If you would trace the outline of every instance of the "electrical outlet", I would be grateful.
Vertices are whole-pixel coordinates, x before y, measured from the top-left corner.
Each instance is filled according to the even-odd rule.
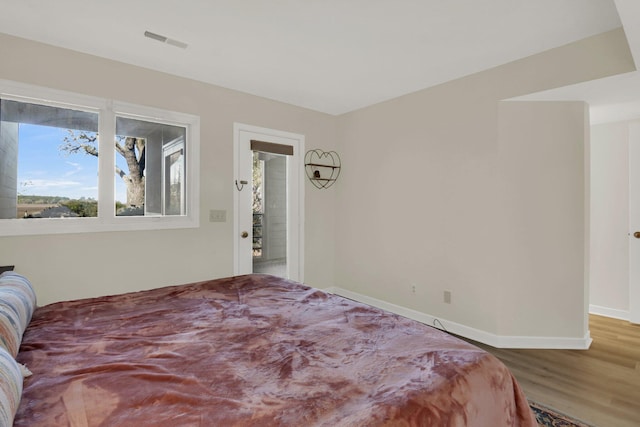
[[[444,303],[451,304],[452,291],[445,290],[444,293]]]
[[[226,222],[226,210],[210,210],[209,213],[209,221],[212,222]]]
[[[416,291],[416,287],[414,283],[411,287],[412,293],[414,293],[415,295]]]

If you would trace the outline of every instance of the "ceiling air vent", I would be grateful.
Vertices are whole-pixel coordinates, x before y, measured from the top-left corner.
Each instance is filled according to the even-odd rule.
[[[149,31],[145,31],[144,36],[148,38],[180,48],[185,49],[189,46],[186,43],[157,34]]]

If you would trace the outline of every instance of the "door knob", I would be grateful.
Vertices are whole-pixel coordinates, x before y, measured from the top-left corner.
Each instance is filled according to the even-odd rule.
[[[640,239],[640,231],[637,231],[633,233],[633,236],[636,238]]]
[[[248,233],[247,231],[243,231],[241,234],[242,239],[243,238],[247,238],[249,234]],[[640,238],[640,233],[638,233],[639,235],[638,237]]]

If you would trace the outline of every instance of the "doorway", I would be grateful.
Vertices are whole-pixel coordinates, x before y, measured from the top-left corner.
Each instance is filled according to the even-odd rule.
[[[640,122],[636,120],[609,122],[592,125],[590,143],[590,228],[590,312],[596,314],[640,323],[640,240],[633,235],[640,230],[640,170],[635,167],[640,159]]]
[[[235,183],[234,196],[235,215],[234,220],[234,274],[263,273],[299,281],[303,281],[303,237],[304,176],[301,156],[304,151],[304,136],[287,132],[241,124],[234,124]]]

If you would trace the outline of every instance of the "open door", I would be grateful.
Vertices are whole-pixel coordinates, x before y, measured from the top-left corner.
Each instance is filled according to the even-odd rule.
[[[235,167],[234,188],[235,215],[234,220],[235,245],[234,274],[265,273],[303,282],[303,222],[304,190],[302,157],[304,153],[304,136],[290,133],[240,124],[234,124]]]

